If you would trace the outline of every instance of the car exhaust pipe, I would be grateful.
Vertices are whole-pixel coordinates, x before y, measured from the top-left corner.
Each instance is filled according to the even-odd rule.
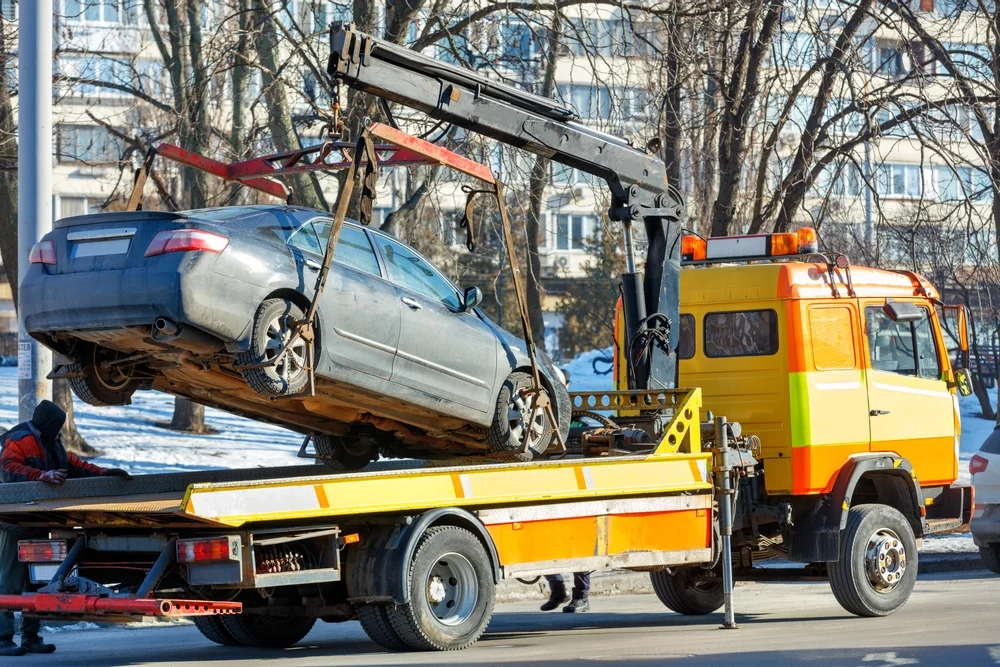
[[[154,321],[152,329],[152,337],[157,342],[199,354],[210,354],[218,352],[223,348],[223,342],[219,339],[212,335],[193,327],[180,325],[166,318],[160,317]]]

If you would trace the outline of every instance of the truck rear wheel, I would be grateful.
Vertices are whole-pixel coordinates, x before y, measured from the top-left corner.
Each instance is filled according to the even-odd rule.
[[[195,616],[193,620],[196,627],[206,638],[215,643],[225,646],[237,646],[241,644],[231,635],[222,622],[221,618],[217,616]]]
[[[409,647],[398,635],[390,623],[385,605],[375,604],[370,604],[357,607],[358,619],[363,629],[372,641],[386,649],[394,651],[406,651]]]
[[[879,504],[863,504],[849,509],[847,525],[842,534],[840,560],[828,565],[830,586],[835,596],[844,609],[858,616],[869,617],[889,615],[902,607],[911,594],[917,576],[918,558],[916,542],[911,526],[904,516],[895,508]]]
[[[387,608],[388,618],[397,635],[411,650],[459,650],[470,646],[483,634],[492,616],[494,605],[494,583],[492,566],[482,543],[469,531],[453,526],[442,526],[429,529],[421,536],[410,563],[409,576],[409,603]]]
[[[1000,543],[990,543],[979,547],[981,557],[985,563],[988,569],[995,573],[1000,574]]]
[[[290,617],[274,617],[252,614],[219,616],[225,629],[239,645],[266,648],[284,648],[294,645],[305,637],[313,627],[317,619],[313,617],[294,616]]]
[[[705,615],[717,610],[724,605],[724,593],[721,578],[699,579],[699,575],[710,575],[709,571],[696,566],[676,567],[673,575],[664,570],[650,572],[651,581],[656,595],[663,604],[674,612],[685,615]]]

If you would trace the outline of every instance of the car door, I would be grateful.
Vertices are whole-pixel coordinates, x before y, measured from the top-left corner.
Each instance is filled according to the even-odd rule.
[[[327,281],[319,302],[319,336],[323,353],[335,366],[360,371],[382,379],[390,379],[400,331],[400,307],[395,287],[382,276],[377,257],[365,231],[355,226],[345,224],[342,228]],[[306,284],[314,282],[320,270],[332,220],[317,216],[305,222],[289,238],[288,243],[296,252]],[[337,379],[353,380],[352,374],[344,374]]]
[[[481,412],[492,412],[492,386],[495,380],[497,357],[497,339],[492,329],[475,310],[466,312],[462,309],[462,298],[454,285],[412,249],[382,234],[372,234],[390,278],[396,284],[401,310],[400,336],[392,377],[394,382]]]
[[[885,299],[863,300],[866,345],[870,367],[865,375],[868,390],[871,451],[894,452],[909,460],[922,484],[950,483],[958,472],[955,451],[954,398],[944,377],[940,342],[935,334],[936,329],[928,303],[915,302],[922,314],[921,319],[911,322],[895,321],[884,311]]]

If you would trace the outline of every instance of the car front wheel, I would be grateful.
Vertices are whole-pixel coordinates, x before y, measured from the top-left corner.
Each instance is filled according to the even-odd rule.
[[[548,448],[553,436],[553,427],[545,411],[541,409],[534,410],[535,404],[535,397],[527,391],[532,387],[531,377],[527,373],[515,372],[509,375],[502,386],[497,399],[493,422],[487,434],[488,452],[494,455],[503,455],[515,460],[528,461],[541,454]],[[542,393],[548,398],[548,392],[542,387]]]
[[[297,305],[285,299],[276,298],[264,301],[259,308],[255,317],[248,350],[239,354],[236,359],[237,367],[241,367],[241,375],[254,391],[264,396],[273,397],[289,396],[301,392],[308,382],[307,355],[308,344],[301,338],[296,338],[281,358],[275,362],[281,349],[292,341],[295,322],[302,320],[304,316],[303,312]]]

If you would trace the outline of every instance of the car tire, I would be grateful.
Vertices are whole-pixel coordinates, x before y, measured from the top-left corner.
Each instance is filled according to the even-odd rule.
[[[979,547],[981,557],[989,570],[1000,575],[1000,543],[989,543]]]
[[[916,542],[910,523],[899,511],[892,507],[880,504],[863,504],[849,509],[847,525],[842,534],[839,561],[828,564],[829,581],[834,595],[843,608],[853,614],[864,617],[887,616],[902,607],[912,592],[917,577],[918,557]]]
[[[129,356],[128,354],[95,345],[88,345],[81,354],[75,355],[75,361],[69,367],[70,375],[68,379],[71,390],[81,400],[89,405],[100,407],[122,406],[131,404],[131,398],[142,383],[131,374],[122,373],[119,368],[105,369],[100,366],[103,362]]]
[[[344,437],[325,434],[320,434],[312,438],[317,457],[330,469],[340,471],[346,470],[351,471],[361,470],[379,458],[378,444],[374,442],[358,440],[357,446],[352,446]]]
[[[292,332],[292,322],[303,319],[304,313],[297,305],[286,299],[275,298],[264,301],[258,309],[254,319],[249,349],[237,355],[236,360],[237,367],[259,364],[272,360],[282,345],[290,339]],[[240,371],[243,378],[256,393],[268,397],[279,397],[292,395],[301,392],[308,382],[307,357],[307,343],[300,338],[293,348],[287,352],[278,365],[254,368],[244,368]]]
[[[489,454],[517,461],[530,461],[544,452],[548,448],[553,436],[553,427],[544,411],[537,411],[533,436],[528,451],[524,451],[523,430],[526,426],[525,422],[530,418],[531,400],[520,396],[520,391],[530,388],[532,384],[531,376],[522,372],[515,372],[510,374],[503,384],[497,398],[493,421],[487,433],[487,446]],[[548,392],[543,389],[548,397]]]
[[[483,544],[470,531],[454,526],[437,526],[429,529],[420,537],[409,565],[409,599],[407,603],[386,608],[388,618],[397,636],[412,650],[461,650],[475,643],[485,631],[493,614],[495,589],[493,569]]]
[[[694,576],[705,572],[701,567],[693,566],[675,567],[673,575],[665,570],[657,570],[650,573],[651,582],[656,596],[666,607],[677,613],[684,615],[705,615],[716,611],[724,605],[724,592],[721,577],[707,582],[697,582]]]
[[[301,641],[309,632],[316,623],[317,618],[304,616],[276,617],[252,614],[222,615],[219,618],[228,634],[240,645],[245,646],[267,648],[287,648]]]

